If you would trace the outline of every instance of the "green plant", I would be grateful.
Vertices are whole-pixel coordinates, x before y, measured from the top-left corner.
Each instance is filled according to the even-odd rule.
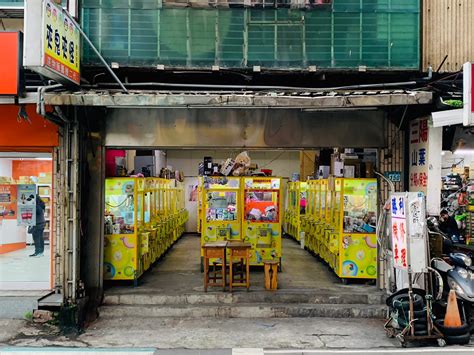
[[[24,318],[27,320],[31,321],[33,318],[33,314],[30,310],[29,312],[25,313]]]

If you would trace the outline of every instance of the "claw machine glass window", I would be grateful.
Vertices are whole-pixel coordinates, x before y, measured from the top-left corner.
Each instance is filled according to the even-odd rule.
[[[139,209],[137,208],[138,188],[136,178],[110,178],[106,179],[105,204],[105,230],[104,263],[104,279],[109,280],[135,280],[138,276],[138,259],[137,232],[139,221]]]
[[[269,177],[246,177],[244,180],[244,206],[243,237],[245,242],[249,242],[252,246],[250,260],[251,265],[263,265],[263,260],[277,260],[281,262],[281,178]]]
[[[205,176],[202,181],[203,213],[201,240],[201,245],[210,242],[233,240],[241,240],[241,216],[242,212],[241,199],[241,191],[240,178],[236,177],[213,177]],[[201,248],[201,268],[204,262]]]

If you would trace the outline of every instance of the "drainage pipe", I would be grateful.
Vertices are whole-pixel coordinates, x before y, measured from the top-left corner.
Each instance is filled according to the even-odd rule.
[[[45,105],[44,98],[44,93],[47,91],[61,88],[64,86],[61,84],[52,84],[54,85],[42,86],[37,88],[38,99],[37,104],[37,110],[36,110],[39,115],[44,116],[46,115]]]

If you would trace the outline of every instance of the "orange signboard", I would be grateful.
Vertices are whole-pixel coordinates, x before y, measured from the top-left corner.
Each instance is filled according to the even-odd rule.
[[[2,54],[0,57],[0,95],[18,95],[20,90],[20,79],[21,59],[22,37],[20,32],[0,32],[0,41],[2,50]]]

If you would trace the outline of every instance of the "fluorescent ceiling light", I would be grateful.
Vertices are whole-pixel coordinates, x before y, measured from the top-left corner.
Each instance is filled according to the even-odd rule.
[[[457,155],[474,155],[474,149],[458,149],[452,154]]]
[[[36,157],[35,160],[50,161],[53,159],[50,157]]]

